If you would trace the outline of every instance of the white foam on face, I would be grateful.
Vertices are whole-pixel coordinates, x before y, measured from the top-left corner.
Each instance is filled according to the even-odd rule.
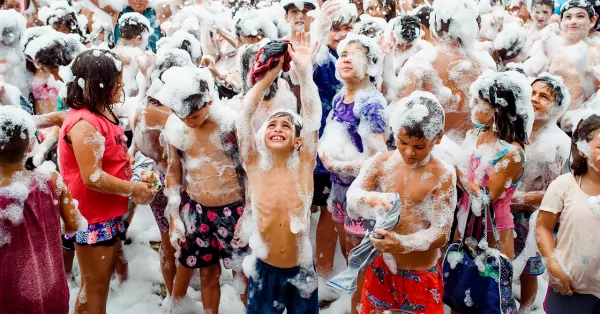
[[[444,131],[444,111],[441,105],[435,96],[429,92],[415,91],[411,95],[389,105],[390,124],[395,138],[396,138],[400,129],[419,125],[427,139],[432,139]],[[423,118],[430,116],[429,110],[423,102],[430,102],[432,106],[438,107],[442,113],[440,117],[431,118],[427,124],[422,124]]]
[[[477,37],[478,27],[476,19],[479,14],[479,10],[475,2],[471,0],[436,0],[432,6],[433,10],[430,17],[431,32],[439,39],[448,38],[459,39],[463,47],[470,47],[475,41]],[[449,31],[445,34],[440,34],[437,30],[443,22],[445,23],[450,22]]]
[[[310,34],[311,32],[311,41],[320,43],[318,49],[314,58],[315,64],[320,65],[324,64],[334,58],[329,52],[327,45],[331,44],[329,41],[328,34],[332,29],[332,22],[341,25],[348,25],[352,26],[358,17],[357,10],[355,4],[347,0],[331,0],[340,5],[339,9],[328,15],[322,9],[318,9],[308,12],[308,16],[314,18],[314,22],[311,25]],[[346,35],[344,32],[336,35],[336,40],[344,39]]]
[[[287,6],[291,4],[300,10],[303,10],[305,4],[309,4],[313,6],[317,9],[319,8],[319,5],[317,1],[311,0],[282,0],[280,3],[281,7],[285,8]]]
[[[361,79],[366,75],[375,79],[375,83],[377,87],[381,86],[383,69],[383,56],[380,48],[375,40],[364,35],[349,33],[344,40],[339,43],[337,47],[337,51],[339,55],[346,51],[349,45],[354,44],[358,44],[364,47],[368,50],[366,57],[361,54],[359,54],[355,51],[349,54],[349,57],[354,70],[359,78]],[[339,70],[344,66],[339,58],[336,63],[336,77],[338,80],[342,80],[339,74]]]
[[[5,46],[18,47],[21,38],[24,34],[26,29],[26,21],[23,15],[19,14],[17,11],[10,9],[12,10],[0,10],[0,43]]]

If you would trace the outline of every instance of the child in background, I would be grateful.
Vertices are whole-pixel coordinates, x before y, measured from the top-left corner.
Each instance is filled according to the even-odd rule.
[[[531,40],[535,41],[539,39],[544,35],[550,35],[543,32],[559,32],[558,23],[558,19],[554,20],[556,16],[553,16],[553,12],[554,8],[555,0],[532,0],[531,3],[531,15],[532,21],[527,28],[528,36]],[[544,30],[548,27],[548,30]]]
[[[52,164],[32,171],[26,170],[25,163],[27,155],[33,147],[35,127],[30,115],[26,112],[13,106],[0,106],[0,266],[0,280],[3,284],[0,290],[0,313],[32,313],[63,314],[69,311],[69,290],[63,265],[60,241],[61,227],[61,218],[64,223],[64,232],[72,234],[78,231],[87,229],[87,223],[77,208],[77,201],[72,199],[59,174],[52,170]]]
[[[352,29],[358,17],[355,4],[342,5],[339,1],[327,1],[322,6],[319,15],[311,25],[311,36],[318,39],[320,46],[317,50],[317,59],[313,67],[313,80],[317,86],[322,107],[321,126],[319,130],[319,139],[323,134],[327,118],[332,108],[332,100],[342,86],[336,75],[336,62],[338,58],[337,47]],[[332,274],[335,252],[338,235],[330,211],[326,208],[331,189],[330,173],[317,156],[317,164],[314,171],[314,182],[313,205],[320,207],[320,214],[317,227],[316,262],[319,275],[327,280]],[[340,14],[343,7],[349,14]]]
[[[571,144],[571,154],[573,161],[571,167],[572,173],[563,174],[550,184],[542,200],[536,226],[536,240],[540,252],[547,264],[550,284],[546,298],[544,308],[548,314],[569,313],[591,314],[600,312],[600,286],[597,281],[600,264],[597,257],[600,253],[597,235],[600,228],[600,212],[599,208],[600,180],[600,116],[593,115],[581,121],[574,132]],[[558,222],[560,226],[555,242],[553,231]]]
[[[353,218],[348,217],[346,196],[348,188],[359,172],[365,160],[378,152],[387,151],[386,143],[387,119],[385,112],[386,101],[379,90],[382,72],[382,56],[379,48],[374,40],[363,35],[350,34],[337,46],[340,57],[336,64],[336,74],[345,86],[333,99],[333,107],[319,145],[319,156],[324,165],[331,173],[331,213],[338,234],[343,255],[347,258],[350,251],[362,241],[367,231],[372,231],[375,221],[361,217]],[[356,292],[353,298],[352,311],[356,314],[356,307],[360,300],[360,293]],[[363,278],[358,278],[358,291],[361,291]]]
[[[155,10],[149,6],[149,0],[129,0],[129,5],[122,11],[118,15],[118,21],[125,14],[129,13],[136,12],[142,15],[149,21],[150,29],[150,34],[148,40],[148,44],[146,49],[155,53],[156,53],[156,44],[159,39],[163,37],[162,33],[160,29],[160,23],[159,19]],[[118,42],[120,37],[120,24],[116,23],[114,34],[115,34],[115,41]],[[110,9],[108,11],[106,10],[109,14],[113,13],[113,19],[115,15]],[[98,1],[97,0],[93,0],[92,2]],[[108,5],[106,8],[110,8]]]
[[[511,211],[514,218],[516,235],[515,240],[515,257],[519,256],[526,246],[530,225],[529,220],[534,211],[538,209],[548,185],[560,175],[564,165],[568,160],[569,155],[570,139],[557,125],[557,121],[568,108],[570,97],[567,89],[562,82],[562,78],[545,73],[537,77],[532,84],[532,102],[535,118],[532,132],[529,138],[530,145],[526,151],[527,166],[522,182],[512,200]],[[537,293],[538,276],[543,274],[546,269],[539,254],[536,253],[534,257],[529,258],[520,277],[521,295],[521,309],[527,309],[531,310]]]
[[[148,19],[138,13],[133,12],[121,15],[118,22],[119,28],[119,38],[116,45],[112,50],[120,59],[123,63],[123,80],[125,84],[124,88],[125,96],[130,97],[135,96],[139,92],[136,80],[136,76],[139,70],[139,66],[135,57],[141,57],[144,53],[148,44],[149,32],[151,29]]]
[[[514,71],[497,73],[487,73],[478,78],[469,90],[472,98],[470,105],[472,122],[479,127],[469,131],[463,144],[464,150],[470,153],[468,172],[466,176],[457,168],[458,185],[469,195],[460,199],[460,209],[457,215],[459,233],[466,232],[467,217],[469,209],[481,207],[481,202],[491,202],[499,235],[499,251],[514,260],[514,223],[510,208],[510,201],[524,175],[525,163],[524,145],[528,144],[528,139],[534,119],[531,103],[531,88],[524,75]],[[480,187],[488,188],[491,200],[482,199]],[[494,247],[494,237],[490,235],[487,237],[490,247]],[[487,233],[493,232],[489,221]]]
[[[382,253],[367,269],[361,296],[361,313],[370,314],[377,310],[405,309],[406,304],[413,304],[414,313],[444,313],[441,298],[443,294],[443,279],[438,259],[441,253],[440,249],[447,243],[456,201],[456,177],[453,169],[431,154],[432,150],[442,139],[444,127],[444,113],[440,104],[432,94],[425,92],[416,92],[392,106],[390,120],[398,150],[377,154],[367,161],[348,191],[349,216],[361,216],[374,219],[392,207],[389,196],[398,193],[401,204],[399,223],[390,231],[374,230],[381,237],[368,236],[375,248]]]
[[[79,207],[83,215],[89,222],[88,229],[75,233],[75,248],[81,272],[80,290],[75,305],[75,313],[105,313],[110,280],[115,268],[121,244],[120,239],[124,239],[125,227],[122,217],[127,211],[129,196],[135,204],[147,204],[154,198],[153,183],[129,182],[132,174],[123,130],[112,108],[113,104],[119,102],[122,92],[122,63],[115,54],[104,50],[92,49],[79,54],[71,65],[72,80],[67,83],[66,105],[70,108],[60,130],[59,147],[61,154],[60,169],[69,190],[75,198],[79,200]]]

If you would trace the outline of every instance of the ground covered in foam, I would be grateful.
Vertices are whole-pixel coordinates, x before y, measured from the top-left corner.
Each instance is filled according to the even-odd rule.
[[[128,230],[128,237],[132,242],[124,247],[125,256],[129,263],[129,280],[121,285],[115,276],[111,281],[109,296],[107,306],[107,314],[144,314],[167,313],[168,298],[164,299],[165,291],[159,260],[159,255],[153,247],[157,249],[160,238],[159,231],[149,206],[139,206],[132,223]],[[223,271],[220,281],[222,290],[221,299],[220,314],[240,314],[245,312],[244,306],[235,292],[233,284],[233,278],[230,271]],[[343,295],[340,299],[321,309],[320,313],[327,314],[341,314],[350,313],[350,295]],[[194,304],[190,304],[194,309],[193,313],[203,313],[199,289],[199,279],[196,275],[188,289],[188,297],[192,299]],[[74,304],[79,290],[79,269],[75,260],[73,272],[76,278],[74,282],[70,282],[70,313],[73,313]],[[543,313],[543,302],[547,288],[547,283],[540,275],[538,293],[535,304],[535,310],[530,313]],[[334,267],[334,272],[341,272],[345,267],[345,263],[338,245]],[[316,227],[318,219],[318,213],[311,215],[311,242],[314,248]],[[331,292],[327,286],[319,284],[320,299]],[[514,293],[519,298],[519,289]],[[515,289],[520,288],[514,284]],[[448,308],[445,313],[450,313]]]

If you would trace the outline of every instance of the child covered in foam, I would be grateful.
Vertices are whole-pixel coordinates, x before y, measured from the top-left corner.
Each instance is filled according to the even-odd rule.
[[[444,112],[439,102],[430,92],[415,92],[396,104],[390,116],[390,122],[398,149],[377,154],[367,161],[348,191],[349,217],[363,216],[374,220],[392,207],[393,195],[398,193],[401,204],[399,223],[390,231],[376,229],[368,238],[381,253],[367,269],[361,299],[362,313],[370,313],[374,310],[386,310],[403,309],[402,305],[408,302],[423,309],[425,313],[442,313],[443,279],[438,259],[441,255],[441,249],[448,241],[456,200],[456,176],[452,167],[431,154],[434,146],[439,144],[444,134]]]
[[[248,175],[248,186],[252,211],[245,214],[242,223],[235,231],[241,237],[240,244],[249,242],[254,253],[244,260],[244,271],[249,278],[249,294],[246,313],[282,313],[287,308],[288,312],[319,313],[316,273],[313,262],[312,249],[309,241],[310,227],[310,209],[314,184],[312,174],[316,164],[318,134],[321,111],[316,85],[312,80],[312,66],[310,50],[310,38],[302,33],[288,49],[298,76],[301,91],[303,114],[302,118],[293,112],[280,110],[270,115],[258,131],[254,130],[252,116],[259,104],[263,95],[283,68],[283,60],[279,61],[275,68],[271,69],[253,86],[244,99],[244,108],[237,121],[238,133],[244,166]]]
[[[219,309],[220,293],[219,276],[221,272],[221,259],[226,268],[233,270],[236,278],[241,270],[242,259],[249,251],[248,246],[238,246],[233,239],[235,227],[245,209],[245,178],[240,164],[233,124],[235,113],[220,104],[219,99],[214,89],[214,81],[209,70],[189,67],[172,67],[162,74],[161,79],[164,84],[153,97],[162,104],[171,108],[172,112],[165,124],[164,132],[168,146],[168,166],[165,192],[169,200],[166,211],[169,218],[170,237],[171,243],[179,253],[179,264],[173,288],[171,310],[182,310],[186,303],[184,299],[195,269],[200,269],[202,299],[204,310],[217,313]],[[189,199],[184,205],[183,210],[179,211],[181,200],[181,189],[185,178],[188,188]]]
[[[123,62],[123,76],[125,96],[128,97],[135,96],[139,92],[136,80],[136,76],[140,68],[135,58],[142,56],[148,45],[148,40],[151,28],[148,19],[139,13],[133,12],[124,14],[119,19],[119,39],[116,45],[112,50]]]
[[[569,155],[570,139],[557,125],[557,121],[568,108],[570,97],[567,89],[562,82],[562,78],[545,73],[535,78],[532,84],[532,102],[535,118],[531,135],[529,137],[530,144],[525,153],[527,164],[522,182],[519,188],[512,197],[511,211],[514,218],[516,235],[515,240],[515,255],[520,263],[515,263],[515,273],[523,267],[523,272],[520,276],[521,290],[521,308],[532,308],[537,291],[538,276],[543,274],[546,269],[538,252],[529,253],[532,247],[535,252],[534,235],[530,235],[530,219],[534,211],[538,209],[547,188],[561,173],[564,165],[568,160]],[[524,257],[518,258],[523,253]]]

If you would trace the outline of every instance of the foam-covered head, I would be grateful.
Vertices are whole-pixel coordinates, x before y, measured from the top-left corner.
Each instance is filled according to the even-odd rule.
[[[479,15],[479,9],[474,0],[436,0],[433,4],[433,10],[430,16],[430,24],[432,32],[437,38],[442,40],[447,39],[459,41],[463,47],[470,47],[476,40],[479,28],[478,29],[477,18]]]
[[[505,64],[512,61],[522,61],[518,57],[526,55],[524,50],[527,45],[528,38],[527,37],[527,30],[516,23],[510,23],[505,25],[500,33],[499,32],[493,42],[496,57],[498,62]]]
[[[80,29],[76,13],[70,5],[65,1],[53,2],[49,7],[43,7],[39,10],[38,17],[40,20],[51,26],[57,31],[66,34],[77,34],[81,36],[83,35]]]
[[[112,110],[112,105],[120,101],[124,84],[122,82],[122,63],[117,55],[107,50],[99,49],[90,49],[83,52],[77,56],[69,67],[62,68],[60,73],[66,85],[66,99],[63,103],[70,108],[75,109],[80,109],[85,108],[96,113],[100,113],[104,110]]]
[[[338,46],[338,53],[340,57],[336,63],[336,77],[341,80],[346,82],[354,80],[362,80],[368,77],[371,82],[377,86],[380,86],[382,78],[383,66],[382,67],[383,58],[382,53],[376,41],[366,36],[350,33]]]
[[[177,49],[165,47],[162,47],[157,50],[155,61],[152,69],[150,73],[150,79],[152,80],[159,79],[164,72],[168,69],[172,67],[184,67],[193,66],[193,63],[191,59],[190,54],[185,51],[181,49]]]
[[[547,25],[554,11],[555,5],[555,0],[528,0],[527,3],[528,10],[534,23],[537,23],[538,27],[542,27]]]
[[[564,37],[571,41],[584,40],[588,35],[589,31],[595,26],[598,19],[593,5],[585,0],[570,0],[563,4],[560,11],[561,17],[560,25]]]
[[[363,0],[363,9],[364,13],[374,17],[383,18],[387,22],[394,18],[396,14],[396,4],[395,0]]]
[[[164,83],[161,89],[155,94],[154,98],[164,105],[170,107],[175,114],[181,119],[187,118],[211,104],[215,100],[214,89],[214,81],[209,70],[203,68],[201,69],[193,67],[172,67],[163,73],[161,79]]]
[[[24,34],[26,27],[26,21],[23,15],[20,14],[14,10],[0,10],[0,21],[2,21],[0,24],[0,45],[12,47],[17,47],[20,42],[21,38]]]
[[[280,4],[287,14],[289,10],[293,8],[298,8],[296,9],[302,10],[306,9],[310,11],[319,8],[318,2],[313,0],[281,0]]]
[[[285,152],[290,153],[295,149],[299,148],[302,143],[300,136],[302,128],[302,118],[297,114],[288,109],[283,110],[278,110],[272,113],[266,120],[261,128],[257,133],[258,146],[267,148],[270,151],[274,153],[279,152]]]
[[[364,13],[361,17],[361,24],[357,34],[368,36],[367,37],[371,38],[377,38],[384,33],[387,27],[386,21],[382,18],[378,17],[374,17]]]
[[[588,171],[588,166],[597,172],[600,167],[600,116],[594,114],[580,121],[572,137],[571,154],[573,161],[571,165],[572,173],[576,176],[580,176],[584,174]]]
[[[183,50],[187,52],[190,56],[192,60],[199,60],[202,58],[203,54],[200,41],[190,33],[182,30],[178,30],[172,35],[168,37],[164,37],[160,39],[157,43],[157,49],[159,50],[162,48],[174,48]]]
[[[285,19],[290,28],[295,32],[300,32],[303,30],[310,33],[310,25],[314,19],[309,16],[309,12],[319,8],[318,3],[312,0],[304,2],[305,1],[297,1],[285,0],[280,3],[285,12]]]
[[[66,66],[80,53],[85,50],[85,46],[80,41],[78,35],[70,34],[66,35],[62,33],[55,32],[53,33],[38,37],[30,41],[25,50],[25,54],[28,59],[34,61],[35,65],[39,67],[45,66],[48,67],[53,67]]]
[[[278,32],[277,28],[271,19],[265,17],[256,11],[249,11],[247,12],[238,13],[235,18],[236,22],[235,27],[236,36],[245,44],[252,44],[260,42],[264,37],[273,40],[278,39]]]
[[[441,105],[435,96],[429,92],[415,91],[407,97],[395,102],[390,105],[390,125],[392,129],[398,150],[405,162],[412,165],[416,165],[420,163],[428,157],[435,144],[439,143],[443,135],[444,127],[444,111]]]
[[[405,14],[392,20],[392,29],[396,44],[409,44],[420,38],[424,34],[421,30],[421,25],[420,21],[418,17],[410,14]]]
[[[570,102],[570,95],[569,91],[563,82],[563,78],[561,76],[557,76],[547,73],[542,73],[532,81],[532,102],[535,118],[539,119],[556,121],[568,110]]]
[[[107,44],[109,48],[113,48],[115,44],[115,40],[113,28],[111,24],[104,21],[98,21],[94,19],[90,36],[90,40],[92,44],[97,46],[103,43]]]
[[[340,27],[345,26],[352,26],[356,21],[358,17],[358,14],[356,6],[354,3],[351,3],[347,0],[332,0],[340,2],[340,9],[336,12],[334,14],[332,21],[332,25],[331,29],[333,30]]]
[[[139,37],[147,39],[150,33],[151,28],[149,20],[144,16],[139,13],[135,12],[124,13],[118,20],[119,28],[119,37],[127,40],[131,40],[135,39]]]
[[[533,108],[531,104],[531,87],[524,74],[513,71],[507,71],[505,72],[487,72],[480,76],[470,87],[470,94],[473,99],[470,104],[473,122],[477,124],[487,124],[494,127],[500,139],[509,143],[513,142],[517,142],[523,145],[528,144],[528,138],[531,133],[534,119]]]
[[[22,109],[14,106],[0,106],[0,164],[9,164],[22,163],[30,150],[33,146],[35,138],[35,125],[30,115]]]
[[[560,12],[561,19],[564,18],[564,14],[568,11],[574,8],[580,8],[585,10],[590,20],[593,16],[594,18],[595,12],[593,6],[588,0],[568,0],[568,1],[564,3],[561,7]]]

